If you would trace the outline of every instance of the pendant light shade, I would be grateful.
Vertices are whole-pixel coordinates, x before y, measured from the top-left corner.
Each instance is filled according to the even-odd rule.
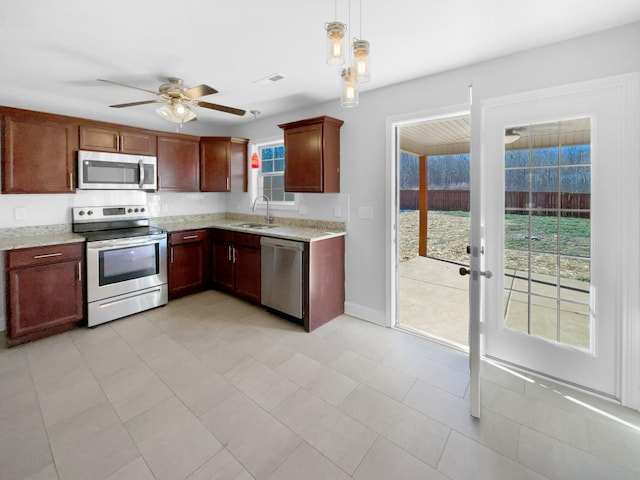
[[[355,75],[352,67],[340,69],[342,89],[341,87],[341,106],[344,107],[349,108],[358,106],[359,102],[359,94]]]
[[[335,21],[333,22],[329,22],[324,25],[327,33],[327,52],[326,63],[332,65],[342,65],[345,61],[345,56],[344,37],[346,30],[346,24]]]
[[[362,40],[354,39],[353,46],[353,67],[357,83],[367,83],[370,79],[370,46],[368,41]]]

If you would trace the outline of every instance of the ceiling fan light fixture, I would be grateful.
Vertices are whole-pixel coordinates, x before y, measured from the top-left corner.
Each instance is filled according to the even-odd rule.
[[[175,104],[168,104],[156,109],[156,112],[160,117],[165,119],[174,123],[182,123],[190,121],[196,119],[196,114],[187,106],[181,103]]]

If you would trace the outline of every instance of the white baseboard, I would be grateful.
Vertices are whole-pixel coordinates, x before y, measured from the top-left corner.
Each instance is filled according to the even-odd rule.
[[[386,326],[385,317],[385,313],[357,304],[350,302],[345,302],[345,313],[351,316],[377,324],[382,326]]]

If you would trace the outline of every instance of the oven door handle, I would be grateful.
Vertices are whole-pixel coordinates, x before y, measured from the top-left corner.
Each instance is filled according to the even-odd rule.
[[[148,236],[143,239],[135,240],[123,238],[119,239],[105,240],[87,243],[87,249],[94,250],[109,248],[126,247],[150,245],[166,239],[166,235],[162,234],[160,235]]]
[[[142,189],[144,184],[145,176],[145,172],[143,162],[142,158],[141,160],[140,158],[138,162],[139,172],[139,188]]]

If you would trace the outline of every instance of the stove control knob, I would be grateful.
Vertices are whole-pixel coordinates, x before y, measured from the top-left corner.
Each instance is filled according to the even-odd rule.
[[[137,208],[135,208],[134,211],[136,213],[140,210]]]
[[[92,209],[91,211],[90,209],[87,213],[87,215],[92,215],[93,213]]]
[[[132,213],[133,211],[132,207],[131,209],[130,207],[127,211],[128,213]]]
[[[145,212],[145,208],[143,206],[140,210],[141,213],[144,213]]]
[[[84,210],[80,210],[78,213],[79,216],[83,216],[85,214]]]

